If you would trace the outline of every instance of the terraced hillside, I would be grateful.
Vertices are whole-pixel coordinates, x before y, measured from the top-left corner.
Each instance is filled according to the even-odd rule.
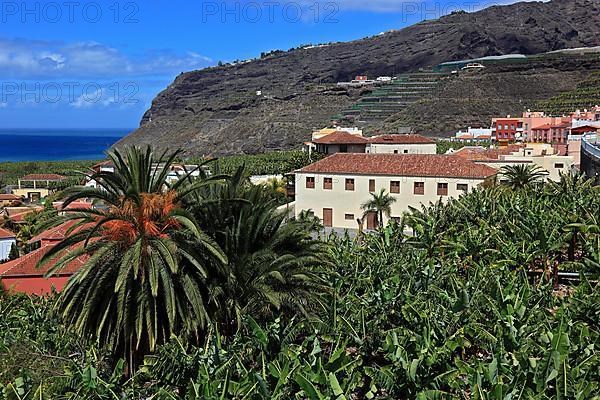
[[[334,118],[363,127],[370,127],[385,120],[395,114],[399,113],[407,107],[416,102],[425,98],[432,96],[441,81],[448,78],[448,74],[432,72],[419,72],[417,73],[405,74],[398,76],[398,79],[388,83],[383,83],[378,86],[363,96],[353,105]]]
[[[577,109],[583,109],[592,107],[600,104],[600,71],[590,75],[590,77],[579,83],[575,89],[561,93],[547,100],[539,102],[537,108],[551,115],[560,115],[567,114]]]
[[[594,102],[598,75],[600,71],[600,55],[596,54],[586,55],[555,55],[537,56],[530,59],[511,62],[489,63],[484,70],[470,71],[461,71],[447,79],[442,80],[432,94],[413,103],[371,128],[375,130],[392,131],[407,130],[431,136],[446,136],[466,127],[482,127],[489,126],[493,117],[505,115],[519,115],[527,109],[537,109],[542,102],[551,99],[548,107],[561,105],[562,109],[570,111],[574,108],[585,108],[584,103]],[[586,101],[573,102],[559,101],[566,96],[574,96],[578,94]]]

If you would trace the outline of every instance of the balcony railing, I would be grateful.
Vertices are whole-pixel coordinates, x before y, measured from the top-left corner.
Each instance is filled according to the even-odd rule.
[[[591,135],[587,134],[582,139],[582,150],[588,154],[594,157],[600,161],[600,143],[598,143],[598,139],[596,134]]]

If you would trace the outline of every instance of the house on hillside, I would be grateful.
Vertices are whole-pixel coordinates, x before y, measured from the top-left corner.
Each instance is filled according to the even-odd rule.
[[[404,212],[409,210],[409,206],[416,207],[438,201],[457,197],[472,190],[486,181],[495,179],[496,170],[485,165],[476,164],[464,158],[448,155],[422,154],[348,154],[338,153],[295,171],[295,192],[296,196],[294,213],[297,217],[304,210],[310,210],[323,221],[324,226],[328,227],[348,229],[359,229],[359,223],[366,222],[366,229],[375,229],[375,214],[368,214],[363,218],[362,204],[372,198],[371,194],[384,189],[397,200],[392,206],[391,219],[400,218]]]
[[[52,184],[65,181],[68,178],[57,174],[30,174],[20,178],[18,181],[18,186],[12,189],[13,194],[24,198],[32,202],[38,202],[53,192]]]
[[[4,228],[0,228],[0,263],[5,260],[8,260],[13,245],[16,246],[16,234]]]

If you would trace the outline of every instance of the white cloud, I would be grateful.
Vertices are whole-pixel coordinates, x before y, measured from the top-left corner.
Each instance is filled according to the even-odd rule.
[[[212,60],[199,54],[191,52],[181,54],[170,50],[151,50],[141,54],[126,54],[112,47],[96,42],[81,42],[69,43],[22,39],[0,38],[0,75],[4,78],[24,79],[85,78],[152,76],[172,75],[183,71],[201,68],[211,64]]]

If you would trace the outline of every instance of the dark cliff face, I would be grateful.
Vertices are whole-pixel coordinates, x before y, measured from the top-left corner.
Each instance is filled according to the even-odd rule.
[[[310,132],[327,124],[331,116],[354,103],[361,91],[335,88],[330,83],[348,80],[361,73],[372,76],[397,74],[422,68],[429,68],[446,61],[512,53],[535,54],[565,48],[600,46],[600,0],[554,0],[546,3],[534,2],[492,7],[475,13],[457,13],[371,38],[319,47],[284,52],[242,64],[211,68],[182,74],[166,89],[155,98],[150,109],[144,115],[139,128],[117,145],[150,143],[160,147],[183,147],[187,153],[195,155],[249,153],[294,147],[310,137]]]

